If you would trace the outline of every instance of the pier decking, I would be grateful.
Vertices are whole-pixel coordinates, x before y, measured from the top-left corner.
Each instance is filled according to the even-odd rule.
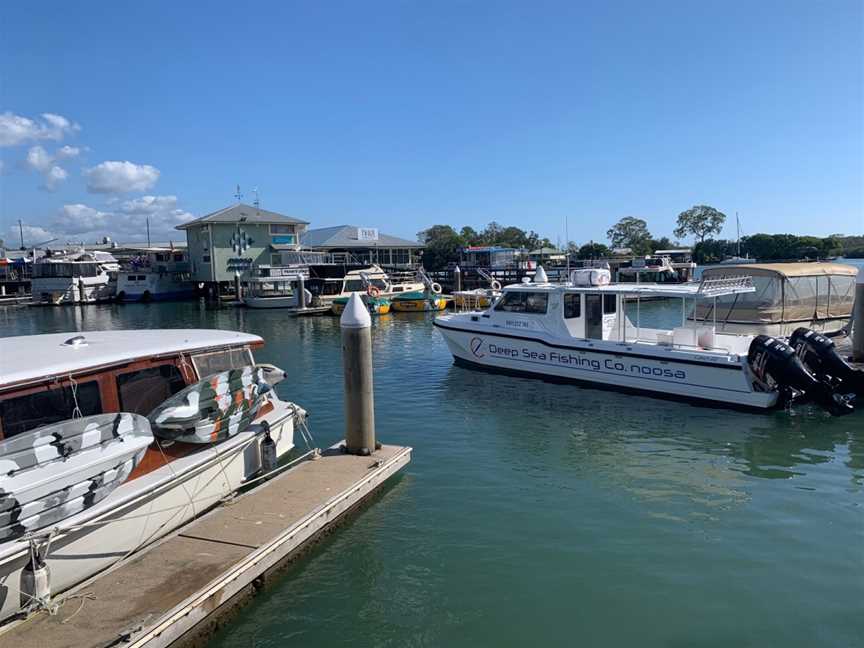
[[[192,643],[209,635],[217,626],[219,618],[255,593],[267,575],[368,497],[410,461],[412,448],[386,445],[370,456],[347,455],[333,447],[316,460],[307,460],[193,522],[135,557],[59,598],[66,600],[54,616],[41,613],[0,633],[0,645],[51,648],[122,645],[132,647],[150,647]]]

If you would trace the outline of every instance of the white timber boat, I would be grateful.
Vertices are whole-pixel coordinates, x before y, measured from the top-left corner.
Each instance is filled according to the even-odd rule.
[[[49,600],[159,539],[222,501],[293,448],[295,426],[304,424],[305,412],[297,405],[280,399],[271,387],[286,375],[273,365],[255,365],[252,352],[264,344],[260,337],[239,332],[182,329],[89,332],[0,338],[0,467],[0,522],[0,622],[36,608],[50,606]]]
[[[74,303],[92,303],[110,301],[116,295],[116,279],[119,266],[117,260],[108,252],[79,250],[72,252],[54,252],[36,259],[32,266],[31,295],[31,303],[51,305]]]
[[[849,413],[854,380],[839,383],[804,366],[790,346],[772,337],[718,333],[710,323],[687,326],[686,301],[716,300],[722,296],[751,294],[754,290],[748,276],[705,280],[698,284],[668,285],[646,284],[611,284],[608,270],[576,270],[568,284],[549,284],[542,268],[537,269],[534,282],[506,286],[494,305],[484,312],[450,314],[437,317],[434,322],[458,364],[482,369],[584,383],[590,385],[744,408],[769,409],[789,400],[811,398],[836,414]],[[649,328],[640,324],[640,299],[656,297],[677,298],[682,302],[681,325],[670,329]]]

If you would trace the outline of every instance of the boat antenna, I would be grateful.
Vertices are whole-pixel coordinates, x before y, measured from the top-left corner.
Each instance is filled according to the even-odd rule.
[[[149,213],[146,217],[146,225],[147,241],[147,245],[149,249],[151,247],[150,226],[150,222]]]
[[[258,188],[256,186],[254,189],[253,187],[254,199],[253,204],[256,209],[256,212],[260,210],[260,204]]]
[[[736,255],[740,260],[740,255],[741,251],[740,246],[740,223],[738,213],[736,209],[736,228],[737,246],[737,250]]]
[[[241,192],[240,186],[238,183],[236,186],[236,192],[234,195],[238,202],[238,203],[242,202],[242,199],[243,195]]]
[[[23,235],[23,223],[21,219],[19,217],[18,222],[19,227],[20,243],[20,249],[23,250],[25,249]]]
[[[569,228],[569,217],[565,212],[565,245],[566,267],[566,275],[565,284],[570,280],[570,251]]]

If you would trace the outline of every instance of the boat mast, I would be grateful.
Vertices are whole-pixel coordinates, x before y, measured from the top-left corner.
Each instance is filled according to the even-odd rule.
[[[741,252],[740,247],[740,223],[738,213],[736,210],[736,228],[737,246],[737,250],[736,255],[739,259],[741,258],[740,253]]]

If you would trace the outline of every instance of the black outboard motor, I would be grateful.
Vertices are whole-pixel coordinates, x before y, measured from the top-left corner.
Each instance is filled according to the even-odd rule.
[[[804,327],[795,330],[789,340],[789,344],[796,352],[798,356],[807,368],[821,380],[827,381],[840,391],[854,393],[859,396],[864,396],[864,371],[852,367],[846,363],[836,350],[834,342],[825,336]]]
[[[748,354],[749,364],[758,378],[771,387],[777,388],[786,403],[802,396],[813,399],[834,415],[848,414],[854,410],[847,397],[836,393],[829,383],[819,380],[804,366],[791,347],[778,339],[764,335],[759,335],[752,341]]]

